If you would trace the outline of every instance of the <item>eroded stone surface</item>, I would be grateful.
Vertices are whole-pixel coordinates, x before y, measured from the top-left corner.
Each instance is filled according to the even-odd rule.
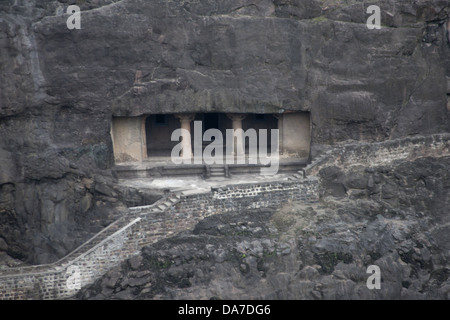
[[[446,37],[447,1],[381,1],[383,23],[387,28],[369,33],[365,25],[367,15],[361,1],[351,1],[344,5],[333,1],[260,1],[256,4],[247,0],[199,1],[124,1],[88,0],[80,4],[83,13],[81,30],[67,30],[64,12],[71,1],[7,1],[0,3],[0,137],[0,194],[0,234],[10,255],[32,263],[48,263],[66,254],[117,216],[122,206],[116,202],[115,180],[110,171],[113,161],[110,127],[112,115],[139,115],[145,113],[197,111],[274,113],[284,110],[311,111],[313,149],[319,150],[321,145],[350,140],[372,141],[409,135],[448,131],[448,114],[446,110],[446,74],[449,75],[449,47]],[[135,90],[134,83],[138,69],[141,73],[142,88]]]
[[[77,299],[335,299],[450,299],[450,285],[448,207],[449,173],[444,169],[449,163],[449,157],[437,159],[430,158],[398,163],[391,168],[372,168],[362,172],[381,176],[374,179],[376,184],[390,183],[397,191],[398,201],[387,201],[393,199],[369,193],[350,196],[344,199],[328,196],[319,204],[290,203],[277,210],[261,209],[237,213],[226,213],[209,217],[198,223],[193,231],[159,242],[143,249],[140,254],[112,270],[100,280],[77,295]],[[366,272],[369,265],[380,266],[382,281],[380,290],[369,290],[365,284],[369,276]],[[372,187],[343,182],[348,193],[354,186],[369,191]],[[354,169],[342,174],[349,177],[360,170]],[[356,180],[365,180],[362,173]]]

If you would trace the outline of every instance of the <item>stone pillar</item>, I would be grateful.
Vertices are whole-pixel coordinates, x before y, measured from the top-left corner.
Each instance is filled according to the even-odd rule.
[[[232,126],[234,133],[234,147],[233,154],[236,155],[240,155],[244,156],[245,155],[242,126],[242,120],[246,118],[247,114],[227,114],[227,117],[232,120]]]
[[[191,123],[194,119],[195,118],[195,114],[178,114],[174,116],[180,119],[180,125],[181,129],[185,129],[182,133],[182,139],[181,143],[182,149],[182,158],[187,159],[191,159],[193,154],[192,152],[191,135]]]
[[[294,157],[298,157],[308,159],[310,151],[311,132],[310,125],[310,117],[308,112],[294,112],[290,113],[283,113],[283,121],[282,123],[283,127],[282,131],[283,151],[285,155],[291,155]]]
[[[279,154],[283,154],[283,114],[273,114],[273,115],[278,121],[277,127],[279,131]]]
[[[139,117],[113,117],[111,129],[115,160],[117,163],[133,161],[141,161],[147,157],[146,135],[145,130],[145,120],[146,116]]]

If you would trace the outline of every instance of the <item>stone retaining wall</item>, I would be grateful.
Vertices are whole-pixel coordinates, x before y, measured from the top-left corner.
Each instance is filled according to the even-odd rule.
[[[348,144],[335,147],[317,158],[303,170],[306,175],[316,175],[323,168],[330,166],[337,166],[345,169],[355,165],[374,166],[387,165],[394,161],[401,160],[405,160],[412,161],[418,158],[427,156],[436,157],[446,156],[450,155],[450,133],[444,133],[427,136],[417,136],[374,143],[364,143]]]

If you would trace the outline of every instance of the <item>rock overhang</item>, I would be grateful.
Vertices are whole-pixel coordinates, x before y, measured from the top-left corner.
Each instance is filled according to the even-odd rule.
[[[153,113],[198,112],[231,112],[279,113],[285,110],[310,111],[320,101],[328,101],[338,92],[365,90],[381,101],[384,96],[399,95],[390,89],[389,74],[395,69],[404,88],[412,88],[415,84],[417,73],[425,72],[425,58],[416,53],[421,30],[414,28],[387,28],[370,32],[364,24],[312,19],[300,20],[273,16],[227,15],[203,16],[190,13],[174,11],[174,15],[158,15],[161,7],[145,4],[141,13],[129,12],[129,1],[121,6],[117,5],[88,11],[83,15],[83,28],[74,32],[65,28],[66,16],[44,18],[33,27],[38,36],[38,45],[46,79],[50,79],[48,91],[50,95],[73,96],[95,95],[106,106],[111,106],[112,115],[123,116]],[[135,74],[142,71],[142,83],[135,85]],[[402,97],[393,97],[398,102]]]

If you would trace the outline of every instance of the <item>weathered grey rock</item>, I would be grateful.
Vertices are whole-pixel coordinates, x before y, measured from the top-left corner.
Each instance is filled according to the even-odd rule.
[[[321,178],[323,179],[324,193],[327,195],[331,195],[337,197],[344,197],[346,194],[346,189],[342,179],[343,175],[340,169],[336,167],[326,167],[320,171]]]
[[[124,0],[113,3],[107,0],[87,0],[82,2],[82,30],[68,30],[66,26],[68,1],[5,0],[0,3],[0,159],[2,164],[0,172],[0,234],[8,243],[8,254],[35,263],[51,262],[67,253],[117,216],[120,205],[114,201],[113,153],[110,133],[111,117],[150,113],[195,111],[275,113],[292,110],[311,112],[313,149],[329,144],[350,140],[370,141],[449,130],[446,76],[450,75],[449,45],[446,37],[448,1],[381,1],[383,30],[369,31],[365,25],[367,14],[361,1],[349,1],[344,4],[317,0],[262,1],[236,0],[181,2]],[[133,86],[137,69],[143,72],[143,86],[139,92]],[[342,182],[331,186],[331,194],[344,196],[346,191]],[[83,179],[93,179],[92,188],[84,186]]]
[[[324,197],[322,203],[307,207],[302,204],[290,204],[279,210],[251,210],[240,213],[230,213],[209,217],[199,223],[192,232],[161,241],[143,249],[141,253],[114,270],[113,274],[121,274],[121,281],[116,284],[112,293],[99,297],[98,293],[104,293],[111,285],[111,276],[107,276],[81,291],[75,299],[88,299],[94,297],[104,299],[205,299],[215,298],[226,299],[302,299],[448,299],[450,287],[448,256],[449,238],[448,190],[450,178],[448,169],[449,157],[419,159],[412,162],[399,162],[391,168],[375,167],[370,170],[359,167],[354,168],[359,175],[381,173],[383,183],[392,183],[403,197],[410,200],[407,206],[400,202],[394,206],[379,195],[377,199],[368,195],[366,199],[337,201],[331,196]],[[413,173],[425,180],[431,180],[436,175],[440,175],[443,189],[436,188],[428,195],[434,198],[448,193],[439,200],[442,209],[438,212],[432,203],[415,202],[417,194],[411,190],[418,182],[403,173]],[[381,267],[381,290],[369,290],[365,284],[369,276],[366,268],[372,264]],[[238,221],[245,221],[247,226],[258,226],[263,232],[242,234]],[[295,218],[288,227],[279,223],[280,214]],[[355,173],[350,169],[341,173],[346,177]],[[130,271],[130,265],[138,265],[135,261],[140,261],[138,269]],[[145,271],[145,277],[138,275]]]
[[[0,238],[0,251],[6,251],[8,249],[8,245],[7,244],[3,238]]]
[[[128,261],[132,270],[138,270],[141,265],[142,261],[142,257],[140,256],[137,256],[130,258]]]

